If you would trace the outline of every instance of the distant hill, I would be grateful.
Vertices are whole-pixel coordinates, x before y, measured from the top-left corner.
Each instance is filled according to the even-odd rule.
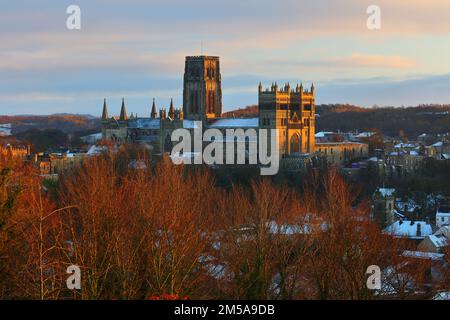
[[[388,107],[380,107],[364,108],[359,106],[344,104],[332,104],[328,105],[316,105],[316,113],[318,117],[316,122],[318,131],[346,131],[378,129],[384,134],[390,136],[398,136],[400,129],[411,139],[415,139],[419,135],[423,133],[428,133],[432,134],[450,132],[450,105],[422,105],[414,107],[404,107],[400,108]],[[247,107],[237,109],[223,114],[227,117],[252,117],[258,115],[258,106],[253,105]]]
[[[98,132],[100,129],[100,123],[99,119],[89,115],[58,114],[57,114],[53,115],[43,116],[28,115],[12,116],[0,116],[0,124],[9,123],[12,125],[12,134],[14,135],[32,129],[37,129],[44,130],[51,129],[60,130],[66,133],[73,133],[81,131],[90,132],[94,131]]]
[[[433,134],[450,132],[450,105],[423,105],[415,107],[404,107],[400,108],[388,107],[384,107],[362,108],[357,106],[345,105],[320,105],[316,107],[316,113],[320,115],[317,121],[318,131],[333,131],[340,130],[344,131],[357,130],[366,130],[375,128],[380,130],[384,134],[390,136],[398,136],[401,129],[409,139],[415,139],[419,134],[426,133]]]
[[[256,105],[252,105],[244,108],[238,108],[238,109],[227,112],[222,115],[224,117],[257,117],[258,115],[258,106]]]

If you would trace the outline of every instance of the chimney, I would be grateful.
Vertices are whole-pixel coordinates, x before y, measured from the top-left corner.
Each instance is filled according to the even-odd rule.
[[[416,235],[417,237],[421,237],[422,236],[421,233],[421,224],[419,223],[417,223],[417,230]]]

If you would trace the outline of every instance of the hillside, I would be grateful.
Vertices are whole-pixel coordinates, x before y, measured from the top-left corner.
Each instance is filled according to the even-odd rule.
[[[226,117],[254,117],[258,116],[258,106],[256,105],[252,105],[244,108],[240,108],[227,112],[223,113],[223,116]]]
[[[100,131],[100,124],[99,119],[88,115],[57,114],[54,115],[44,116],[24,115],[18,116],[0,116],[0,124],[11,124],[12,128],[12,133],[13,135],[33,129],[45,130],[49,129],[54,130],[60,130],[66,133],[73,133],[81,131]]]
[[[316,113],[320,115],[317,121],[318,131],[333,131],[340,130],[344,131],[357,130],[365,130],[374,128],[378,129],[384,134],[390,136],[397,136],[401,130],[410,138],[412,139],[423,133],[428,133],[432,134],[450,132],[450,105],[444,106],[430,105],[426,105],[414,107],[400,108],[386,107],[366,108],[344,105],[320,105],[316,107]]]
[[[334,104],[332,105],[316,105],[317,122],[317,131],[350,131],[359,130],[378,129],[384,134],[390,136],[397,136],[401,129],[409,138],[413,139],[423,133],[430,133],[432,134],[450,132],[450,105],[422,105],[415,107],[398,108],[390,107],[379,107],[367,108],[351,105]],[[225,113],[224,116],[231,117],[250,117],[258,115],[258,107],[253,105],[245,108],[241,108]]]

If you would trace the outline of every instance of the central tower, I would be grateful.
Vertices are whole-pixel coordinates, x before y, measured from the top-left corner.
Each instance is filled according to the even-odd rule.
[[[197,120],[202,120],[220,117],[222,113],[222,101],[221,78],[219,57],[211,56],[186,56],[183,93],[183,112],[186,119]]]

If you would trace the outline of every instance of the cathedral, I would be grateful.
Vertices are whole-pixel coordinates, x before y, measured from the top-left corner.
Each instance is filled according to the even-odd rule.
[[[293,155],[312,154],[315,150],[315,89],[313,84],[309,90],[301,84],[291,88],[289,84],[279,87],[277,83],[273,83],[269,88],[263,89],[261,82],[258,89],[259,116],[254,118],[228,118],[222,117],[222,96],[221,77],[219,57],[209,56],[187,56],[185,62],[183,93],[183,108],[175,108],[172,100],[168,110],[162,108],[158,111],[154,100],[148,117],[128,116],[123,98],[119,117],[109,117],[106,98],[104,102],[101,122],[102,138],[120,142],[130,141],[149,144],[157,153],[170,152],[172,147],[171,138],[172,132],[179,128],[193,129],[195,121],[201,121],[204,129],[214,128],[225,132],[226,129],[279,129],[278,145],[280,155]]]

